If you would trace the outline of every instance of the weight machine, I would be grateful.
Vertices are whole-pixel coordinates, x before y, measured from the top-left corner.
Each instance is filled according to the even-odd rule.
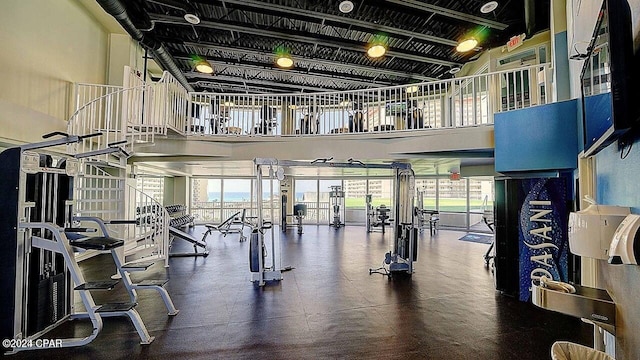
[[[333,185],[329,187],[331,190],[329,194],[330,202],[330,206],[333,215],[332,220],[329,224],[329,226],[332,226],[337,229],[344,225],[343,221],[345,208],[344,204],[345,200],[345,194],[343,190],[341,185]]]
[[[99,133],[79,136],[55,132],[42,137],[46,139],[55,136],[59,138],[8,149],[0,153],[0,170],[4,176],[0,186],[0,207],[7,212],[0,219],[0,304],[0,338],[20,340],[23,345],[6,350],[13,352],[38,349],[37,340],[67,320],[80,318],[89,319],[92,325],[89,334],[83,337],[75,337],[56,340],[56,346],[67,347],[86,345],[97,337],[103,326],[103,317],[127,316],[135,327],[143,344],[150,344],[155,339],[148,332],[135,308],[138,300],[136,290],[151,289],[158,291],[166,305],[169,315],[174,315],[178,313],[165,289],[166,280],[149,280],[136,284],[131,282],[128,272],[134,270],[121,262],[117,250],[124,245],[124,241],[110,237],[103,220],[91,217],[74,217],[74,177],[81,173],[81,163],[78,159],[104,154],[127,153],[116,146],[122,142],[109,144],[108,148],[70,156],[45,152],[40,149],[79,142],[86,138],[103,135]],[[95,304],[91,291],[98,290],[112,290],[119,280],[86,281],[76,260],[75,252],[94,250],[111,253],[123,285],[130,297],[130,301],[125,303]],[[97,224],[102,236],[89,236],[96,228],[80,227],[84,221]],[[76,291],[86,311],[77,310],[74,300]],[[112,220],[111,224],[132,223],[126,220]],[[134,266],[138,268],[144,266],[140,263]]]
[[[365,222],[367,233],[370,233],[377,230],[381,231],[384,235],[386,227],[390,226],[393,221],[390,217],[391,209],[383,205],[374,208],[372,204],[372,195],[368,194],[366,196],[366,220]]]
[[[370,274],[383,271],[387,275],[398,273],[412,274],[413,270],[413,261],[417,261],[417,230],[414,226],[414,220],[413,201],[415,186],[414,174],[410,164],[401,163],[381,164],[366,164],[360,161],[350,159],[345,163],[330,162],[331,159],[317,159],[311,162],[280,160],[273,158],[255,158],[254,162],[256,171],[257,222],[252,232],[250,247],[250,269],[252,273],[252,280],[263,286],[269,281],[278,281],[282,279],[282,271],[280,255],[280,244],[279,231],[277,236],[270,221],[265,220],[263,205],[263,173],[266,169],[270,181],[271,199],[273,199],[273,181],[277,175],[278,180],[282,181],[284,172],[279,168],[296,166],[305,167],[328,167],[378,169],[388,169],[394,171],[396,188],[394,196],[396,206],[395,211],[395,217],[398,221],[394,229],[393,243],[390,250],[385,256],[383,267],[376,269],[370,269]],[[270,216],[273,220],[274,204],[271,200]],[[269,237],[270,251],[268,251],[264,240]]]
[[[417,205],[415,209],[417,221],[417,228],[421,231],[426,228],[428,222],[428,224],[431,236],[437,231],[437,225],[439,221],[439,211],[433,210],[424,209],[424,190],[417,190]]]
[[[411,275],[413,272],[413,262],[417,260],[417,248],[418,230],[414,224],[414,206],[415,178],[414,173],[408,164],[401,164],[393,163],[395,171],[395,188],[394,197],[396,206],[394,214],[396,221],[394,228],[393,246],[391,250],[385,254],[385,258],[381,267],[369,269],[369,273],[379,273],[391,277],[395,274],[404,274]],[[402,167],[397,165],[405,165]]]
[[[281,223],[282,232],[286,232],[286,229],[290,227],[296,227],[299,235],[303,235],[303,221],[307,214],[307,204],[295,204],[293,208],[293,214],[286,214],[287,204],[287,195],[283,194],[281,200],[282,200],[281,207],[282,220]],[[287,219],[289,217],[293,217],[295,221],[295,224],[291,225],[288,224]]]

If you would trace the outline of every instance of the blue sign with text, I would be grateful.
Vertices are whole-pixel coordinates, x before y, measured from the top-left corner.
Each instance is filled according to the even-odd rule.
[[[519,261],[520,301],[526,301],[530,299],[531,280],[545,276],[564,282],[568,281],[568,218],[569,214],[568,201],[571,195],[567,185],[567,178],[538,178],[522,180],[520,189],[525,196],[520,208],[519,225]]]

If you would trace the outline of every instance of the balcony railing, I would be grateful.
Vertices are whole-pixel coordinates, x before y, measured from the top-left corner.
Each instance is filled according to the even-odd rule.
[[[220,137],[255,136],[311,136],[345,134],[382,133],[427,129],[454,128],[492,124],[495,113],[551,103],[550,64],[541,64],[511,70],[416,84],[353,91],[282,95],[190,93],[189,114],[185,128],[187,135],[203,135]]]

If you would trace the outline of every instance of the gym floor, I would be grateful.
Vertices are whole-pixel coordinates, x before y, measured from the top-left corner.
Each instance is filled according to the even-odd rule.
[[[427,232],[420,235],[418,260],[412,277],[391,280],[380,274],[369,275],[368,269],[382,264],[391,234],[374,233],[366,234],[364,227],[352,226],[336,230],[329,226],[308,226],[301,236],[292,228],[282,239],[282,265],[296,268],[284,273],[284,280],[261,288],[249,281],[248,258],[248,242],[239,242],[237,233],[223,237],[216,233],[208,237],[209,256],[205,258],[171,258],[168,270],[158,263],[144,273],[133,273],[134,279],[170,277],[167,288],[180,312],[176,317],[167,317],[164,305],[155,291],[140,291],[138,310],[155,341],[149,345],[140,345],[137,333],[127,318],[108,318],[104,320],[104,329],[92,343],[80,348],[42,350],[18,353],[10,358],[87,359],[344,359],[549,359],[552,342],[564,340],[592,346],[592,328],[578,319],[547,311],[499,294],[494,289],[492,273],[484,266],[483,255],[489,245],[457,240],[466,233],[442,230],[432,237]],[[84,262],[85,277],[89,280],[105,279],[114,272],[110,256],[100,255]],[[64,324],[46,337],[83,336],[90,332],[90,324],[84,320]],[[110,292],[95,292],[96,303],[128,300],[124,290],[118,287]],[[174,250],[189,251],[193,249],[181,240],[175,240]],[[200,239],[203,229],[196,227],[193,234]]]

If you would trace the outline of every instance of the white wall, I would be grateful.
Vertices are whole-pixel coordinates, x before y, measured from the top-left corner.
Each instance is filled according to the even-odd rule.
[[[42,134],[55,130],[66,131],[66,122],[74,111],[73,95],[75,83],[122,85],[124,66],[128,65],[141,71],[144,67],[144,51],[124,31],[114,19],[92,0],[1,0],[0,5],[0,42],[3,46],[0,52],[0,104],[0,143],[13,144],[24,142],[39,141]]]

